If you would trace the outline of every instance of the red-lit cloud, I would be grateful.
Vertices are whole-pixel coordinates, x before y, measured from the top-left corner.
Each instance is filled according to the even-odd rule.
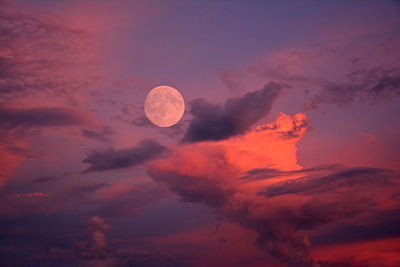
[[[300,113],[292,116],[280,114],[274,122],[258,127],[241,136],[233,137],[224,141],[204,142],[182,145],[175,148],[169,158],[155,161],[149,165],[149,174],[154,180],[165,184],[187,202],[198,202],[208,205],[218,214],[231,221],[258,233],[255,243],[261,249],[267,251],[284,263],[294,266],[315,266],[319,262],[310,257],[309,252],[310,243],[307,235],[300,230],[312,229],[318,226],[352,218],[374,210],[386,200],[380,197],[381,191],[393,186],[398,187],[396,180],[398,174],[392,171],[369,168],[348,169],[337,165],[322,166],[304,170],[298,163],[296,154],[298,141],[304,136],[309,125],[307,117]]]
[[[0,0],[0,266],[13,266],[178,266],[259,267],[308,266],[398,266],[399,211],[399,152],[400,50],[398,5],[389,1],[364,3],[326,1],[318,4],[306,0],[302,3],[277,2],[272,5],[253,1],[221,1],[213,4],[194,1],[182,3],[146,1],[17,1],[7,3]],[[161,129],[151,124],[144,115],[143,107],[146,91],[160,84],[169,84],[181,90],[187,105],[185,117],[174,127]]]

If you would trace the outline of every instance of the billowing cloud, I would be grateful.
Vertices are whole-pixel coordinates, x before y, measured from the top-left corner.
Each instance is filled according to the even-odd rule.
[[[105,151],[92,151],[87,158],[82,161],[91,165],[83,172],[88,172],[103,171],[121,169],[127,168],[142,164],[153,159],[157,158],[162,153],[167,151],[168,149],[157,142],[152,140],[145,139],[138,143],[135,147],[123,149],[116,150],[112,149]]]
[[[81,266],[265,266],[273,267],[290,266],[397,266],[399,250],[399,173],[385,168],[396,168],[399,129],[394,118],[400,83],[398,21],[393,6],[385,2],[368,5],[346,4],[308,5],[276,4],[272,9],[262,5],[242,4],[226,6],[234,16],[218,17],[225,4],[210,7],[202,5],[156,5],[150,1],[99,1],[95,4],[73,1],[52,4],[48,1],[20,1],[6,5],[0,2],[0,265]],[[146,91],[162,80],[179,86],[189,99],[203,94],[206,99],[196,99],[191,104],[192,112],[173,128],[156,128],[144,115],[142,106]],[[312,23],[292,15],[285,24],[288,31],[280,30],[279,38],[268,38],[276,33],[273,26],[266,30],[264,25],[279,25],[279,15],[294,10],[306,15],[312,9]],[[294,114],[304,104],[304,110],[352,105],[351,112],[336,112],[330,116],[319,116],[326,111]],[[328,23],[326,10],[342,14],[339,20]],[[271,110],[274,115],[283,110],[274,121],[258,127],[263,120],[270,119]],[[308,116],[312,116],[315,131],[302,140],[310,126]],[[227,42],[238,44],[232,50],[221,50]],[[216,99],[231,99],[216,104],[206,97],[211,95]],[[207,38],[204,34],[211,23],[216,27]],[[176,16],[165,24],[163,18],[172,12]],[[229,27],[244,19],[248,24],[237,27]],[[265,67],[245,68],[264,61]],[[199,44],[195,55],[188,49]],[[207,20],[197,20],[208,10]],[[336,165],[330,158],[349,165]],[[363,114],[366,120],[353,122]],[[291,25],[298,26],[293,34]],[[302,149],[299,160],[296,151]]]
[[[244,96],[237,98],[231,98],[227,100],[223,106],[211,104],[202,99],[196,99],[191,102],[191,112],[193,117],[183,139],[184,142],[193,142],[209,140],[222,140],[242,133],[247,130],[253,125],[269,113],[273,103],[279,94],[282,88],[280,84],[274,82],[270,82],[262,89],[246,93]]]
[[[91,246],[88,241],[82,241],[75,244],[76,251],[79,256],[85,259],[90,260],[105,260],[107,253],[106,233],[109,229],[109,225],[105,224],[103,219],[97,216],[94,216],[88,219],[88,228],[91,233],[92,237],[92,242]]]
[[[305,127],[297,129],[300,133],[295,137],[287,138],[289,132],[294,130],[293,126],[299,124],[306,125],[307,118],[303,114],[299,114],[292,117],[281,114],[277,121],[257,128],[251,131],[246,135],[217,142],[199,143],[184,145],[173,152],[170,158],[156,161],[150,166],[149,173],[154,180],[165,183],[174,191],[180,195],[184,201],[201,202],[206,204],[234,221],[259,232],[260,239],[259,244],[279,258],[288,262],[304,262],[309,260],[306,252],[308,246],[305,237],[295,232],[291,225],[277,224],[273,223],[278,211],[276,207],[272,209],[272,203],[268,203],[266,198],[257,194],[256,186],[247,184],[243,185],[238,182],[240,177],[247,171],[251,169],[273,166],[281,170],[295,170],[300,168],[295,154],[297,141],[305,134]],[[271,241],[270,245],[260,243],[267,238]]]
[[[203,203],[210,207],[219,215],[254,231],[258,234],[256,245],[290,266],[323,266],[325,263],[312,259],[309,253],[310,243],[308,237],[302,230],[309,230],[323,224],[327,224],[357,217],[378,207],[382,200],[379,196],[383,189],[396,188],[395,173],[387,170],[370,168],[348,168],[338,165],[327,165],[304,169],[297,163],[296,144],[305,134],[309,124],[305,114],[298,114],[291,116],[280,114],[276,121],[256,128],[241,136],[214,142],[203,142],[182,145],[172,152],[170,158],[157,160],[151,163],[148,172],[154,180],[165,184],[180,196],[183,201]]]

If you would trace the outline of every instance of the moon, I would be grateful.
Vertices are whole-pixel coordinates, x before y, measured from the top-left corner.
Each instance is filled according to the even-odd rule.
[[[175,125],[182,117],[184,113],[185,109],[185,105],[184,100],[182,96],[178,90],[172,87],[163,85],[164,86],[158,86],[152,89],[147,95],[145,100],[144,109],[145,113],[147,117],[151,122],[157,126],[162,127],[169,127]]]

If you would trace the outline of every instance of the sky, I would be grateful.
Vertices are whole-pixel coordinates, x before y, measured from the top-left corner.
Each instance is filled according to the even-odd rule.
[[[392,0],[334,1],[255,1],[179,1],[139,0],[93,1],[9,0],[0,2],[0,266],[144,266],[293,267],[400,266],[400,2]],[[160,85],[169,85],[179,90],[185,101],[185,113],[178,123],[170,127],[158,127],[148,120],[144,111],[145,98],[150,89]]]

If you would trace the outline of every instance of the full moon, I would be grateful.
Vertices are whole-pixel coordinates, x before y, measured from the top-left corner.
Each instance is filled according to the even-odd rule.
[[[175,125],[182,117],[184,113],[185,109],[184,99],[183,98],[179,91],[172,87],[168,86],[159,86],[152,89],[147,95],[145,100],[144,109],[146,115],[149,120],[154,124],[160,127],[169,127]]]

